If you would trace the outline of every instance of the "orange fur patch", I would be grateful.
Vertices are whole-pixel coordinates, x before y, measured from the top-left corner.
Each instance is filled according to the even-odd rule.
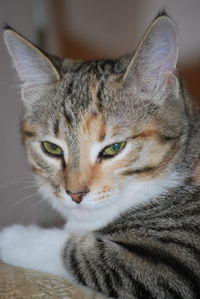
[[[143,137],[149,137],[156,136],[158,133],[159,132],[155,129],[147,129],[141,133],[140,136]]]
[[[102,121],[101,127],[100,125],[98,136],[99,134],[99,141],[103,141],[105,137],[105,132],[106,128],[105,130],[105,125]]]
[[[65,188],[73,192],[76,192],[84,190],[91,190],[91,186],[92,186],[94,181],[98,181],[99,175],[99,166],[96,162],[96,164],[92,166],[88,164],[89,165],[83,165],[84,169],[83,169],[80,167],[81,170],[76,172],[71,171],[67,174],[65,182]]]
[[[80,156],[79,165],[77,165],[77,168],[69,171],[67,168],[65,187],[70,190],[74,191],[88,189],[86,190],[91,190],[92,186],[102,184],[103,180],[102,181],[103,175],[101,169],[101,163],[96,162],[92,163],[90,159],[90,151],[91,147],[95,142],[99,142],[100,139],[104,137],[105,131],[105,127],[104,122],[101,117],[101,116],[93,113],[92,115],[88,115],[80,124],[79,144],[80,146]],[[108,191],[108,186],[106,186],[104,192]]]
[[[80,154],[76,165],[74,165],[73,156],[69,157],[67,164],[65,176],[64,180],[65,188],[72,191],[90,190],[94,188],[102,192],[109,192],[112,188],[110,181],[112,178],[112,173],[107,174],[108,172],[104,167],[104,163],[99,163],[97,159],[97,161],[91,161],[91,147],[96,143],[100,142],[104,139],[106,132],[106,127],[104,118],[101,113],[98,114],[93,108],[88,114],[84,116],[79,124],[79,133],[78,140],[79,152]],[[99,194],[100,196],[104,194]]]
[[[89,87],[89,94],[94,102],[96,103],[97,99],[97,94],[99,82],[97,80],[95,75],[91,75],[91,83]]]
[[[41,169],[38,168],[32,165],[31,164],[31,168],[33,172],[37,175],[40,175],[42,173]]]
[[[100,116],[95,112],[94,112],[86,117],[85,118],[82,124],[80,129],[83,135],[84,134],[92,141],[102,141],[105,137],[105,133],[106,127],[105,129],[105,124],[102,117]],[[93,140],[91,139],[94,138]]]
[[[98,115],[97,117],[97,113],[92,113],[92,114],[86,117],[84,122],[83,125],[83,129],[85,133],[90,133],[91,130],[94,122],[95,120],[96,118],[97,120]]]
[[[200,162],[199,162],[196,167],[194,171],[194,175],[193,178],[196,185],[200,185]]]
[[[37,129],[27,121],[23,121],[21,126],[22,140],[24,144],[26,138],[33,137],[35,137],[37,134]]]

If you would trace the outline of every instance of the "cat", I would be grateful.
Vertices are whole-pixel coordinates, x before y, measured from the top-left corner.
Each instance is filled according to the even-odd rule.
[[[3,229],[0,233],[0,258],[3,262],[59,275],[77,284],[94,290],[109,298],[169,299],[174,298],[194,299],[200,298],[200,114],[197,105],[188,92],[177,71],[178,49],[178,38],[177,27],[167,15],[162,14],[153,21],[143,38],[136,52],[114,60],[81,61],[63,60],[43,52],[11,28],[7,28],[4,33],[5,43],[11,56],[18,75],[23,83],[21,93],[24,106],[22,125],[22,135],[29,162],[35,174],[39,190],[55,209],[59,211],[66,220],[66,227],[44,229],[34,225],[28,226],[16,225]]]

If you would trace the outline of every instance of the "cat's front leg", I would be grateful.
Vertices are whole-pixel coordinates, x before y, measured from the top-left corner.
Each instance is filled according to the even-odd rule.
[[[3,229],[0,233],[0,258],[3,262],[14,265],[23,267],[42,271],[51,273],[62,276],[69,279],[70,278],[67,273],[63,266],[62,257],[62,251],[68,238],[68,235],[65,230],[56,228],[52,229],[46,229],[35,226],[29,226],[16,225]]]

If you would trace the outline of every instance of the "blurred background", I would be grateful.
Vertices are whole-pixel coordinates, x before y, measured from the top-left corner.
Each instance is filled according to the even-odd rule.
[[[146,29],[161,9],[165,9],[178,25],[180,36],[180,56],[179,65],[192,93],[200,100],[200,0],[148,0],[45,0],[0,0],[0,48],[0,227],[13,223],[30,223],[35,222],[45,225],[58,221],[58,216],[43,204],[39,197],[35,188],[33,178],[26,163],[25,153],[20,141],[20,117],[22,110],[22,105],[20,99],[20,82],[12,66],[10,58],[4,46],[2,35],[4,25],[8,24],[46,51],[59,56],[77,59],[113,58],[135,50]]]

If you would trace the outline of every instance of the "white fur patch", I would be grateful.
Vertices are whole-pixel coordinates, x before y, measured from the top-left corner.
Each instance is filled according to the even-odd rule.
[[[102,144],[100,143],[94,143],[91,147],[90,156],[90,160],[94,165],[96,161],[99,154],[103,148]]]
[[[40,228],[36,226],[31,226],[27,227],[20,225],[16,225],[3,229],[0,233],[0,258],[3,262],[18,266],[42,271],[58,275],[66,278],[71,280],[71,278],[67,273],[63,265],[62,256],[62,251],[68,238],[68,234],[65,230],[57,229],[46,229]]]

